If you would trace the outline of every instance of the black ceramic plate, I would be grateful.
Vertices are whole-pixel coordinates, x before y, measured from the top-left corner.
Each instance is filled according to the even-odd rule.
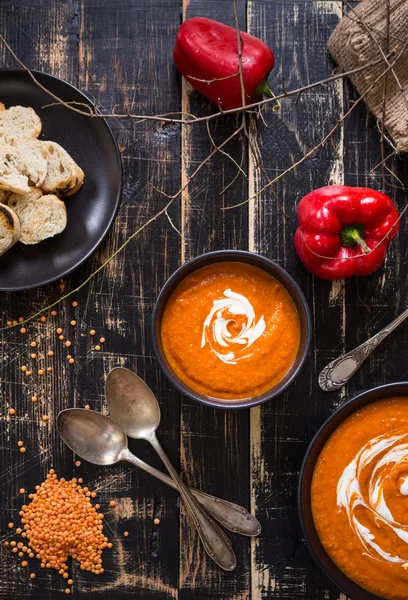
[[[7,108],[13,105],[31,106],[41,118],[43,127],[40,139],[49,139],[62,145],[85,172],[84,184],[78,193],[65,199],[67,211],[67,228],[60,234],[33,246],[25,246],[19,242],[0,258],[0,291],[15,291],[42,286],[66,275],[75,269],[93,253],[105,236],[113,222],[119,203],[122,185],[122,168],[118,148],[108,124],[101,118],[94,119],[80,115],[61,105],[43,109],[44,105],[53,102],[52,98],[39,88],[24,70],[0,69],[0,100]],[[34,71],[35,76],[42,85],[65,101],[90,102],[82,93],[68,83],[50,75]]]

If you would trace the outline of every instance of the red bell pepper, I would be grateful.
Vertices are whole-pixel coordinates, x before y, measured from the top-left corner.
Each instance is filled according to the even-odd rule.
[[[179,28],[174,49],[174,61],[181,74],[189,81],[191,85],[222,110],[236,109],[242,106],[242,100],[240,78],[238,72],[239,67],[237,34],[236,29],[214,20],[201,17],[187,19]],[[242,46],[242,69],[246,100],[246,105],[251,104],[259,99],[260,95],[265,94],[273,98],[273,94],[265,80],[274,66],[274,56],[272,51],[266,43],[247,33],[241,32]]]
[[[383,193],[367,188],[334,185],[316,189],[305,196],[298,205],[298,217],[299,225],[294,238],[295,247],[300,259],[307,269],[322,279],[333,280],[358,275],[369,275],[378,269],[384,260],[388,244],[395,236],[399,229],[398,212],[391,199]]]

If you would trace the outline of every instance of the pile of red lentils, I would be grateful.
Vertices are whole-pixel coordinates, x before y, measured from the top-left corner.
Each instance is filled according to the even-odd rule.
[[[11,547],[13,553],[18,553],[19,558],[38,558],[41,562],[41,568],[52,568],[57,570],[70,586],[74,582],[69,579],[67,561],[69,557],[79,562],[81,569],[97,574],[103,573],[102,556],[104,548],[112,548],[112,544],[103,533],[103,523],[104,515],[98,512],[99,505],[92,506],[91,499],[97,495],[79,484],[83,481],[75,478],[69,481],[63,478],[59,479],[52,468],[44,482],[36,487],[36,492],[29,495],[30,503],[22,506],[20,513],[22,528],[17,528],[16,533],[22,536],[24,542],[8,541],[4,542]],[[22,567],[28,567],[27,560],[22,560]],[[64,591],[69,595],[71,591],[69,587]],[[36,574],[31,573],[29,578],[34,579]],[[9,529],[14,527],[14,523],[9,523]]]

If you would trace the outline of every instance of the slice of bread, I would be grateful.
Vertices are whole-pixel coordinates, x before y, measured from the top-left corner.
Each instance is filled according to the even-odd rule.
[[[32,184],[38,187],[43,183],[47,173],[47,163],[46,152],[39,142],[35,143],[27,141],[23,142],[19,141],[16,146],[8,145],[1,149],[0,154],[0,189],[17,193],[30,193],[29,185]]]
[[[30,193],[22,195],[16,194],[12,194],[9,199],[8,205],[17,215],[20,221],[21,229],[20,241],[24,244],[29,245],[36,244],[48,238],[60,233],[65,229],[67,221],[67,214],[64,202],[54,195],[42,195],[42,191],[35,188],[31,188]]]
[[[14,245],[20,239],[20,222],[15,212],[10,208],[4,204],[0,204],[0,255],[1,255]]]
[[[20,140],[24,140],[38,138],[41,132],[42,126],[41,120],[31,107],[15,106],[5,109],[3,104],[3,109],[0,109],[0,142],[4,143],[13,144]]]
[[[85,175],[81,168],[75,162],[65,149],[55,142],[47,141],[38,142],[47,153],[47,173],[45,178],[41,185],[42,189],[47,192],[54,192],[61,196],[69,196],[75,193],[79,190],[83,183]]]
[[[27,176],[21,173],[14,161],[15,151],[9,152],[8,150],[9,146],[8,146],[0,151],[0,189],[9,192],[14,192],[22,194],[29,193],[30,189]]]

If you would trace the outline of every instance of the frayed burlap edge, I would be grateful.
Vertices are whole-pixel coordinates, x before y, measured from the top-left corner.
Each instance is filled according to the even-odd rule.
[[[401,84],[405,96],[405,100],[392,73],[388,72],[369,92],[368,89],[387,67],[384,61],[349,77],[360,95],[366,93],[364,100],[371,111],[381,123],[383,115],[383,106],[385,116],[384,125],[395,145],[397,152],[408,152],[408,0],[390,0],[390,18],[388,48],[387,47],[387,0],[363,0],[353,12],[343,18],[330,37],[328,45],[329,51],[343,72],[377,61],[382,56],[373,36],[387,55],[394,49],[397,54],[403,50],[402,54],[394,68],[395,73]],[[360,20],[361,18],[370,28],[371,36]]]

